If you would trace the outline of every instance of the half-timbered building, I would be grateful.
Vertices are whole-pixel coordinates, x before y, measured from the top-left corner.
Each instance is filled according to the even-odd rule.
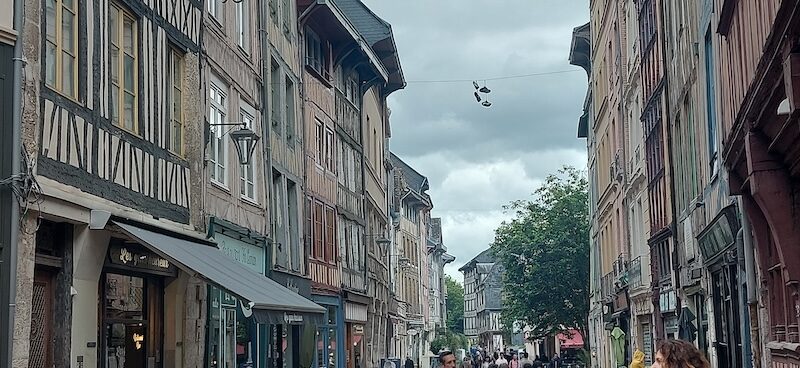
[[[748,303],[750,307],[750,327],[753,334],[752,354],[757,366],[778,367],[795,367],[800,365],[800,354],[797,347],[800,342],[800,292],[800,249],[797,245],[800,241],[800,200],[797,194],[800,189],[800,133],[796,127],[800,113],[799,99],[800,38],[797,31],[800,27],[800,3],[793,1],[741,1],[717,0],[709,4],[714,10],[707,42],[713,43],[713,57],[719,65],[712,86],[723,92],[714,100],[718,105],[720,139],[724,148],[718,154],[729,172],[728,183],[732,194],[741,196],[745,213],[752,232],[752,248],[744,255],[755,262],[748,266]],[[720,284],[728,293],[731,285]],[[723,349],[738,349],[726,344]],[[759,271],[757,280],[753,268]]]
[[[393,209],[399,212],[395,238],[397,248],[390,261],[393,277],[397,286],[395,292],[399,297],[399,306],[396,320],[393,327],[396,336],[395,356],[409,356],[416,361],[422,359],[425,354],[425,343],[428,337],[426,316],[429,312],[427,303],[429,288],[429,282],[427,270],[427,225],[433,205],[427,191],[429,187],[428,179],[406,163],[392,152],[390,158],[394,169],[395,191],[393,202]]]
[[[256,3],[240,4],[186,0],[156,1],[124,0],[114,1],[54,0],[43,4],[25,3],[25,59],[23,140],[28,192],[37,200],[25,202],[20,230],[13,367],[197,367],[252,360],[259,367],[266,366],[266,354],[252,354],[256,341],[267,341],[266,330],[248,326],[289,323],[300,320],[318,323],[324,309],[264,276],[264,265],[257,252],[264,249],[266,191],[257,185],[263,175],[263,155],[255,154],[251,170],[237,165],[230,137],[219,133],[220,123],[237,121],[258,132],[258,112],[262,105],[256,57],[253,39],[236,51],[227,48],[247,35],[232,32]],[[223,356],[205,354],[213,341],[232,341]],[[208,215],[216,228],[208,235]],[[239,324],[250,317],[253,324]]]

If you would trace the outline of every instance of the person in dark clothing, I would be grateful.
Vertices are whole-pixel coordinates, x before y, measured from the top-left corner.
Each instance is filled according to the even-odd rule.
[[[414,368],[414,364],[410,357],[407,357],[404,364],[404,368]]]

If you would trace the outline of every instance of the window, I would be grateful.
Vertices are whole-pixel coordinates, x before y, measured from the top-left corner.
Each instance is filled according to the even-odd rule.
[[[256,195],[255,182],[255,170],[256,164],[255,160],[251,160],[251,163],[247,165],[240,165],[241,167],[240,193],[242,197],[255,201],[256,200],[255,193]],[[254,121],[255,119],[252,112],[255,109],[243,103],[243,107],[240,112],[240,122],[249,129],[254,130]]]
[[[304,214],[305,218],[304,227],[304,247],[311,252],[311,257],[313,258],[314,251],[313,244],[313,229],[314,223],[313,223],[312,200],[310,197],[306,197],[304,202]]]
[[[289,235],[289,246],[291,269],[298,272],[303,271],[303,254],[298,235],[300,217],[299,219],[298,199],[299,195],[297,186],[293,181],[286,179],[287,190],[287,201],[286,205],[287,209],[287,223]]]
[[[112,123],[133,132],[137,132],[138,81],[137,68],[138,64],[137,57],[137,26],[136,21],[131,14],[113,3],[110,10],[109,31],[109,50],[111,61],[111,101]]]
[[[270,82],[270,86],[271,106],[270,104],[272,125],[278,132],[280,131],[281,111],[280,87],[281,82],[280,73],[280,69],[277,63],[273,60],[271,65]]]
[[[235,3],[236,9],[236,20],[237,40],[238,44],[243,51],[249,55],[251,47],[250,24],[250,14],[249,10],[245,8],[249,2],[244,2]]]
[[[284,31],[287,35],[287,37],[290,30],[290,25],[292,17],[291,16],[291,0],[284,0],[282,1],[283,13],[282,15],[283,19],[283,23]]]
[[[295,105],[294,86],[293,82],[289,76],[286,76],[285,93],[284,97],[285,101],[286,129],[286,138],[289,145],[293,146],[295,135]]]
[[[227,185],[226,169],[227,157],[227,141],[225,138],[224,126],[215,126],[211,125],[211,155],[210,160],[211,164],[211,176],[212,180],[224,186]],[[209,116],[209,124],[221,124],[225,122],[226,112],[226,95],[221,88],[212,83],[209,90],[210,107]]]
[[[322,76],[323,78],[328,79],[328,74],[325,53],[325,49],[322,42],[317,34],[309,28],[306,28],[306,51],[305,64]]]
[[[714,71],[713,48],[711,30],[708,30],[705,36],[705,61],[706,83],[707,117],[707,127],[708,145],[709,163],[711,170],[711,176],[716,175],[717,169],[716,163],[718,152],[716,133],[717,128],[715,102],[715,90]]]
[[[334,165],[333,151],[334,149],[334,138],[333,131],[327,127],[325,130],[325,152],[324,163],[326,168],[330,171],[334,171],[335,166]]]
[[[324,260],[324,242],[323,238],[324,234],[324,223],[323,204],[317,200],[314,205],[314,212],[313,216],[314,226],[314,231],[313,236],[314,242],[312,252],[312,257],[319,260]]]
[[[182,112],[183,70],[183,56],[177,49],[171,49],[168,70],[169,77],[168,78],[172,85],[168,92],[169,106],[170,124],[167,130],[167,138],[166,136],[167,147],[173,152],[179,155],[183,155],[183,148],[184,120]]]
[[[208,8],[208,12],[217,22],[222,22],[224,18],[224,0],[207,0]]]
[[[46,29],[45,82],[50,87],[69,97],[76,98],[77,94],[77,64],[76,60],[77,44],[77,0],[46,0]]]
[[[336,262],[337,258],[336,241],[336,232],[335,213],[334,209],[330,207],[325,207],[325,224],[326,228],[325,237],[325,261],[332,263]]]
[[[325,143],[324,139],[325,133],[325,129],[323,124],[320,120],[316,119],[315,120],[316,125],[315,130],[315,136],[316,148],[315,159],[318,164],[323,165],[324,159],[323,159],[325,151]]]

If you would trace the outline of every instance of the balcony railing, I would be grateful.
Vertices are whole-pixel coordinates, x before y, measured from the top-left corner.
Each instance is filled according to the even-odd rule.
[[[635,288],[642,286],[642,278],[641,259],[641,255],[632,260],[629,265],[628,270],[628,278],[630,287]]]

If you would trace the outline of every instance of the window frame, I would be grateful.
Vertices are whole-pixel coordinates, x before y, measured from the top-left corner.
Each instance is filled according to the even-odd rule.
[[[251,54],[252,46],[252,38],[250,33],[251,25],[250,12],[245,9],[246,4],[250,4],[243,1],[241,2],[235,3],[236,29],[237,35],[237,43],[241,51],[249,56]]]
[[[285,75],[285,84],[283,100],[284,104],[285,132],[286,140],[290,147],[294,146],[296,123],[296,110],[295,87],[295,83],[289,75]]]
[[[73,100],[77,101],[78,97],[78,26],[79,12],[77,0],[72,0],[72,6],[71,8],[64,5],[64,0],[47,0],[44,8],[45,16],[45,22],[44,57],[45,61],[44,84],[53,90]],[[65,9],[73,15],[72,32],[72,52],[66,51],[64,48],[63,36],[64,28],[63,16]],[[74,60],[72,70],[72,91],[68,91],[64,90],[64,81],[63,56],[65,52],[71,55]],[[47,64],[48,54],[47,49],[49,44],[53,44],[53,84],[48,83],[48,72]],[[52,1],[54,10],[53,22],[54,36],[55,40],[51,40],[47,28],[49,22],[47,10],[47,3]]]
[[[224,16],[225,12],[224,6],[224,2],[219,0],[207,0],[208,4],[207,11],[211,18],[215,21],[220,25],[222,25],[224,21]]]
[[[239,177],[240,181],[240,197],[245,200],[258,203],[257,197],[258,191],[256,183],[256,176],[257,158],[255,151],[250,163],[247,165],[239,165],[240,173]],[[256,125],[255,108],[249,105],[245,102],[240,102],[240,108],[239,115],[241,123],[249,129],[256,131],[255,126]],[[248,184],[252,184],[252,192],[248,194],[246,188]]]
[[[325,134],[324,143],[325,148],[324,157],[324,162],[322,163],[326,169],[330,171],[335,173],[336,168],[334,158],[334,146],[336,141],[333,130],[328,127],[324,127]]]
[[[111,120],[113,124],[125,130],[137,135],[139,134],[139,118],[138,114],[139,98],[138,92],[139,82],[139,60],[138,49],[140,41],[138,35],[138,17],[122,5],[116,2],[110,2],[111,12],[116,10],[116,14],[109,14],[110,17],[120,16],[117,22],[119,28],[116,41],[119,44],[114,44],[114,38],[109,34],[108,38],[109,42],[109,53],[112,46],[116,47],[119,54],[117,67],[120,74],[116,84],[113,80],[113,68],[109,68],[109,86],[112,92],[109,100],[111,104]],[[124,67],[126,54],[124,42],[124,28],[126,19],[130,19],[132,27],[131,31],[132,39],[132,43],[131,47],[133,63],[132,80],[133,85],[129,93],[125,82],[125,72]],[[133,96],[132,119],[131,126],[127,128],[124,116],[124,99],[128,93]],[[118,95],[116,105],[113,101],[113,92],[116,88]],[[119,119],[115,123],[114,119],[115,110]]]
[[[324,258],[325,262],[332,264],[336,264],[338,256],[337,241],[337,233],[336,212],[334,208],[326,205],[324,208],[325,223],[324,221],[325,232],[324,245],[323,244]]]
[[[211,126],[211,155],[208,159],[212,165],[211,172],[211,182],[227,189],[227,181],[228,142],[225,138],[224,126]],[[219,86],[220,82],[212,80],[209,84],[209,94],[212,90],[221,97],[219,102],[213,96],[209,96],[209,121],[211,124],[218,123],[224,123],[227,113],[227,97],[228,99],[227,89]],[[213,121],[213,112],[219,113],[217,121]],[[222,142],[223,147],[221,151],[217,146],[218,142]],[[218,152],[222,152],[222,157],[218,157]],[[222,170],[218,174],[218,169]],[[221,175],[221,181],[218,175]]]
[[[179,156],[183,157],[185,144],[185,116],[183,104],[185,69],[184,60],[184,54],[175,47],[171,46],[168,70],[169,76],[169,80],[171,85],[167,93],[169,101],[168,104],[170,113],[167,130],[168,134],[166,145],[169,151]],[[177,89],[180,93],[180,100],[178,104],[179,110],[179,114],[178,122],[180,126],[180,146],[176,148],[174,145],[175,129],[174,131],[175,120],[175,93]],[[180,77],[179,75],[180,86],[176,86],[175,79],[176,61],[180,62]]]

